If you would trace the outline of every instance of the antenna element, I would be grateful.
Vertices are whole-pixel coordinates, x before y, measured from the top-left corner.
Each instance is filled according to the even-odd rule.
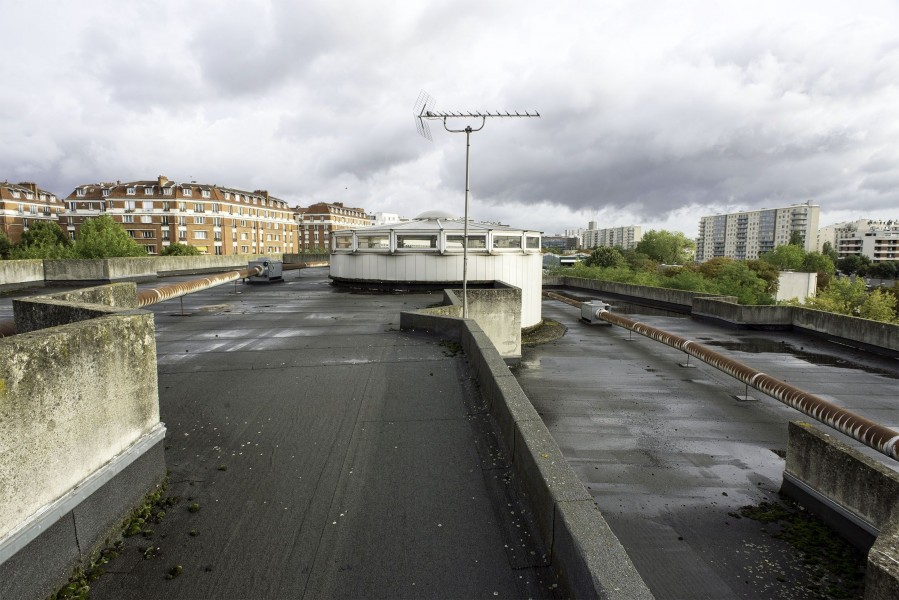
[[[426,92],[422,90],[419,95],[413,109],[417,132],[429,141],[433,141],[427,120],[442,120],[445,130],[452,133],[466,133],[465,207],[464,212],[463,255],[463,318],[468,318],[467,285],[468,247],[468,222],[470,182],[469,176],[470,148],[470,133],[483,129],[487,118],[539,118],[540,114],[536,111],[532,112],[527,111],[523,113],[517,111],[513,113],[508,111],[482,112],[436,112],[436,101]],[[461,129],[453,129],[448,126],[447,121],[454,118],[481,119],[480,127],[474,128],[469,125]]]

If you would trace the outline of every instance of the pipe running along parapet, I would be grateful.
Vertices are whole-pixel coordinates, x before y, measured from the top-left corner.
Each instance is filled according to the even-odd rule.
[[[240,279],[245,279],[255,275],[261,275],[264,267],[258,266],[251,268],[215,274],[211,276],[173,284],[144,289],[137,292],[137,307],[142,308],[156,303],[175,298]],[[0,321],[0,338],[12,336],[17,334],[14,320]],[[328,262],[316,262],[312,263],[291,263],[282,265],[282,271],[295,270],[312,267],[327,266]]]
[[[200,291],[239,279],[246,279],[250,277],[262,275],[264,267],[260,265],[245,269],[215,274],[210,276],[162,286],[140,290],[137,294],[138,308],[142,308],[149,305]],[[320,266],[319,263],[291,263],[282,265],[282,271],[295,270],[316,266]]]
[[[899,433],[819,397],[737,361],[696,342],[600,308],[596,313],[597,318],[640,334],[679,350],[716,368],[753,388],[874,449],[895,460],[899,460]],[[546,296],[578,307],[584,303],[547,291]]]

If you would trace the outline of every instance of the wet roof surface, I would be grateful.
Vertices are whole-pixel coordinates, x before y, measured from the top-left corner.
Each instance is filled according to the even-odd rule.
[[[182,497],[148,538],[129,538],[125,550],[91,586],[91,598],[338,598],[551,597],[557,593],[549,568],[533,567],[543,555],[532,556],[527,524],[510,515],[499,471],[486,460],[479,429],[468,412],[478,400],[463,353],[437,336],[398,331],[400,311],[435,304],[440,294],[383,294],[343,293],[329,284],[326,268],[286,273],[284,284],[227,284],[185,297],[183,317],[178,299],[155,305],[161,418],[168,428],[165,453],[171,479],[168,493]],[[167,581],[165,574],[176,564],[184,567],[179,577]],[[153,545],[161,550],[146,561],[140,549]]]
[[[548,299],[543,305],[543,317],[559,321],[569,328],[567,334],[556,342],[524,350],[516,376],[553,435],[657,598],[818,598],[800,556],[784,542],[771,536],[758,522],[736,516],[740,507],[776,499],[781,485],[789,421],[810,418],[750,388],[750,400],[736,399],[746,393],[745,386],[723,373],[676,350],[620,328],[582,323],[575,308]],[[895,408],[897,361],[791,332],[739,331],[631,305],[628,317],[705,344],[717,346],[733,358],[895,428],[899,423],[899,413]],[[896,464],[873,451],[864,452],[888,463]],[[830,429],[826,430],[848,443],[856,444]]]

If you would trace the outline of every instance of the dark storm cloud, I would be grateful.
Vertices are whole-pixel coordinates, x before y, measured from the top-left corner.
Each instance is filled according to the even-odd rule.
[[[696,211],[762,208],[812,200],[823,206],[851,206],[875,218],[899,205],[899,32],[899,7],[890,2],[761,2],[745,5],[688,0],[675,6],[640,0],[586,4],[567,0],[523,6],[508,0],[383,5],[370,2],[288,2],[260,0],[118,3],[58,4],[50,12],[38,2],[14,4],[3,16],[12,23],[41,22],[44,39],[64,39],[66,44],[50,45],[14,26],[6,29],[10,60],[0,62],[0,77],[15,82],[0,98],[0,177],[32,179],[62,196],[86,181],[145,178],[163,174],[249,188],[265,188],[296,205],[345,190],[350,204],[409,215],[456,200],[464,186],[465,136],[445,132],[439,122],[432,123],[433,143],[417,137],[411,108],[420,88],[432,93],[444,110],[539,110],[542,119],[494,119],[471,138],[471,188],[478,205],[499,220],[535,219],[519,225],[551,230],[582,226],[595,213],[637,224],[684,218],[693,227]]]

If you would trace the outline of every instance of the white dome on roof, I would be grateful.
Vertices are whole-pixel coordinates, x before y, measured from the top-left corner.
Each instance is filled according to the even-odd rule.
[[[456,219],[456,216],[446,211],[438,210],[432,210],[430,211],[426,211],[422,213],[415,217],[415,219],[423,220],[428,219]]]

